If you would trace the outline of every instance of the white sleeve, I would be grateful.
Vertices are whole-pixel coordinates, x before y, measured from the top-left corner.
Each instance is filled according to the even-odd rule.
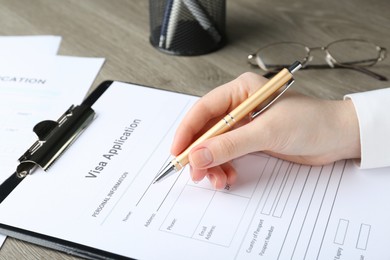
[[[390,166],[390,88],[382,89],[346,95],[344,98],[348,98],[352,100],[358,117],[360,131],[361,153],[360,168],[373,168]]]

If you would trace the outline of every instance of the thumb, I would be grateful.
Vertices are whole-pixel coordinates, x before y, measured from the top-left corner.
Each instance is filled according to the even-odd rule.
[[[189,155],[189,160],[192,167],[200,169],[210,168],[227,162],[244,155],[252,152],[264,150],[262,147],[261,137],[255,133],[251,123],[250,123],[218,136],[208,139],[192,149]]]

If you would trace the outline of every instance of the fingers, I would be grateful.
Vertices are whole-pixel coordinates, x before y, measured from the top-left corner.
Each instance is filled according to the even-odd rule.
[[[199,100],[190,110],[186,115],[177,129],[171,149],[171,153],[175,156],[179,154],[213,125],[245,100],[254,92],[264,84],[267,80],[259,75],[252,73],[245,73],[236,79],[213,90]],[[230,185],[234,183],[236,179],[236,173],[232,165],[227,162],[235,158],[255,150],[253,142],[249,136],[254,136],[250,133],[250,128],[241,127],[239,132],[233,131],[206,141],[199,146],[194,148],[189,157],[191,169],[191,176],[194,182],[199,181],[207,176],[213,186],[218,189],[225,188],[226,185]]]
[[[195,104],[185,116],[176,131],[175,137],[171,148],[171,152],[174,156],[178,154],[183,150],[193,141],[207,124],[212,119],[224,114],[230,104],[231,100],[230,95],[225,85],[210,92],[205,96],[196,102]],[[210,101],[214,99],[215,103]]]
[[[194,182],[198,182],[202,180],[206,177],[207,177],[213,187],[217,189],[223,189],[234,184],[237,178],[237,174],[234,168],[231,164],[232,163],[227,163],[218,166],[206,169],[195,169],[191,167],[190,169],[191,173],[191,177]]]
[[[177,129],[171,149],[172,155],[177,155],[185,149],[213,124],[215,123],[241,103],[252,93],[266,82],[266,79],[254,73],[245,73],[236,79],[213,90],[200,99],[190,110],[186,115]]]
[[[270,138],[267,138],[268,134],[262,131],[262,125],[256,126],[254,121],[249,123],[231,131],[207,140],[192,149],[189,156],[189,161],[193,168],[200,169],[210,168],[222,164],[249,153],[255,152],[256,151],[267,150]]]
[[[196,147],[194,147],[190,153],[189,158],[191,169],[191,178],[196,182],[201,180],[206,176],[215,189],[222,189],[233,184],[236,180],[237,174],[230,161],[245,154],[257,151],[260,146],[253,138],[256,139],[256,135],[248,124],[237,129],[208,140]],[[261,138],[258,138],[260,142],[261,144]]]

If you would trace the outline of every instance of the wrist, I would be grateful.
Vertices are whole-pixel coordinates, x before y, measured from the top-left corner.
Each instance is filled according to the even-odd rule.
[[[338,101],[337,109],[335,117],[336,117],[336,122],[339,135],[338,136],[338,141],[340,145],[338,151],[336,151],[340,159],[351,159],[360,158],[361,156],[360,135],[358,118],[352,101],[348,99],[342,101]]]

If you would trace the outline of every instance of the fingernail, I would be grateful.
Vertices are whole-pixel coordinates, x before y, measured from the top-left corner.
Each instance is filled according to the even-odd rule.
[[[201,148],[191,153],[191,160],[192,164],[199,168],[208,166],[210,164],[213,162],[213,157],[209,149],[205,148]]]
[[[191,165],[189,165],[190,167],[190,176],[192,181],[195,182],[194,179],[193,173],[193,169]]]
[[[189,165],[190,167],[190,174],[191,180],[194,182],[192,183],[198,184],[201,179],[197,179],[195,178],[193,168],[191,164]]]
[[[208,173],[207,177],[214,188],[216,188],[217,181],[215,177],[213,176],[215,175],[209,174]]]

